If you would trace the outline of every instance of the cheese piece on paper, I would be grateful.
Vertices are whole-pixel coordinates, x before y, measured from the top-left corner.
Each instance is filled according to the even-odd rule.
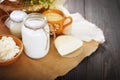
[[[83,42],[79,39],[73,36],[69,35],[64,35],[57,37],[54,42],[55,46],[57,50],[61,56],[64,56],[71,53],[72,52],[73,52],[78,49],[83,45]]]

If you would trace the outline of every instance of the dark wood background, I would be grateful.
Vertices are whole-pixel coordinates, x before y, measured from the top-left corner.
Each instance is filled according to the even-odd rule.
[[[104,32],[106,40],[106,42],[100,46],[98,50],[95,53],[88,57],[83,60],[77,67],[72,70],[67,74],[65,76],[59,77],[55,80],[120,80],[120,35],[120,0],[67,0],[67,6],[68,10],[72,13],[78,12],[82,14],[82,16],[91,22],[95,24],[101,28]]]
[[[89,57],[88,57],[82,61],[79,65],[67,74],[65,76],[57,78],[56,80],[120,80],[120,0],[67,0],[67,4],[68,10],[72,13],[76,12],[80,12],[84,17],[85,18],[91,22],[94,23],[101,28],[104,32],[106,40],[106,42],[102,45],[99,48],[94,54]]]

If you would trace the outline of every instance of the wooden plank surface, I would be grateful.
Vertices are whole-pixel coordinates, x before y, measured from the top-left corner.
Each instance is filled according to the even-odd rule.
[[[72,7],[73,10],[70,10],[75,12],[75,11],[79,12],[88,20],[94,23],[101,28],[104,32],[106,38],[106,42],[102,45],[100,47],[93,55],[84,60],[82,61],[84,62],[80,63],[78,67],[71,71],[66,75],[62,77],[57,78],[56,80],[120,80],[120,60],[119,62],[120,56],[120,37],[119,39],[120,31],[120,0],[77,0],[71,1],[73,0],[68,0],[69,3],[68,3],[70,7]]]
[[[55,80],[120,80],[120,60],[119,62],[120,56],[120,37],[119,39],[120,31],[120,0],[67,0],[67,4],[66,6],[70,12],[74,13],[75,12],[79,12],[88,20],[94,23],[101,28],[104,32],[106,38],[106,42],[102,45],[99,48],[94,54],[89,57],[85,59],[75,68],[66,75],[58,78]]]

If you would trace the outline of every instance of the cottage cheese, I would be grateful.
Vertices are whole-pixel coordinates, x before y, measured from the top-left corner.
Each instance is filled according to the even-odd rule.
[[[0,62],[3,62],[12,58],[20,51],[19,48],[14,41],[13,38],[4,36],[0,39]]]

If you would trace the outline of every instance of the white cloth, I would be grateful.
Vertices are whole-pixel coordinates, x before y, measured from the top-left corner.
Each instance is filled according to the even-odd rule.
[[[80,40],[90,42],[88,41],[94,40],[98,42],[103,43],[105,42],[105,38],[103,32],[99,27],[94,24],[90,22],[85,19],[84,18],[81,14],[77,12],[72,14],[64,7],[62,6],[58,6],[59,9],[63,11],[66,16],[71,16],[73,20],[73,21],[72,25],[65,28],[63,32],[63,34],[67,34],[75,36],[79,38]]]

